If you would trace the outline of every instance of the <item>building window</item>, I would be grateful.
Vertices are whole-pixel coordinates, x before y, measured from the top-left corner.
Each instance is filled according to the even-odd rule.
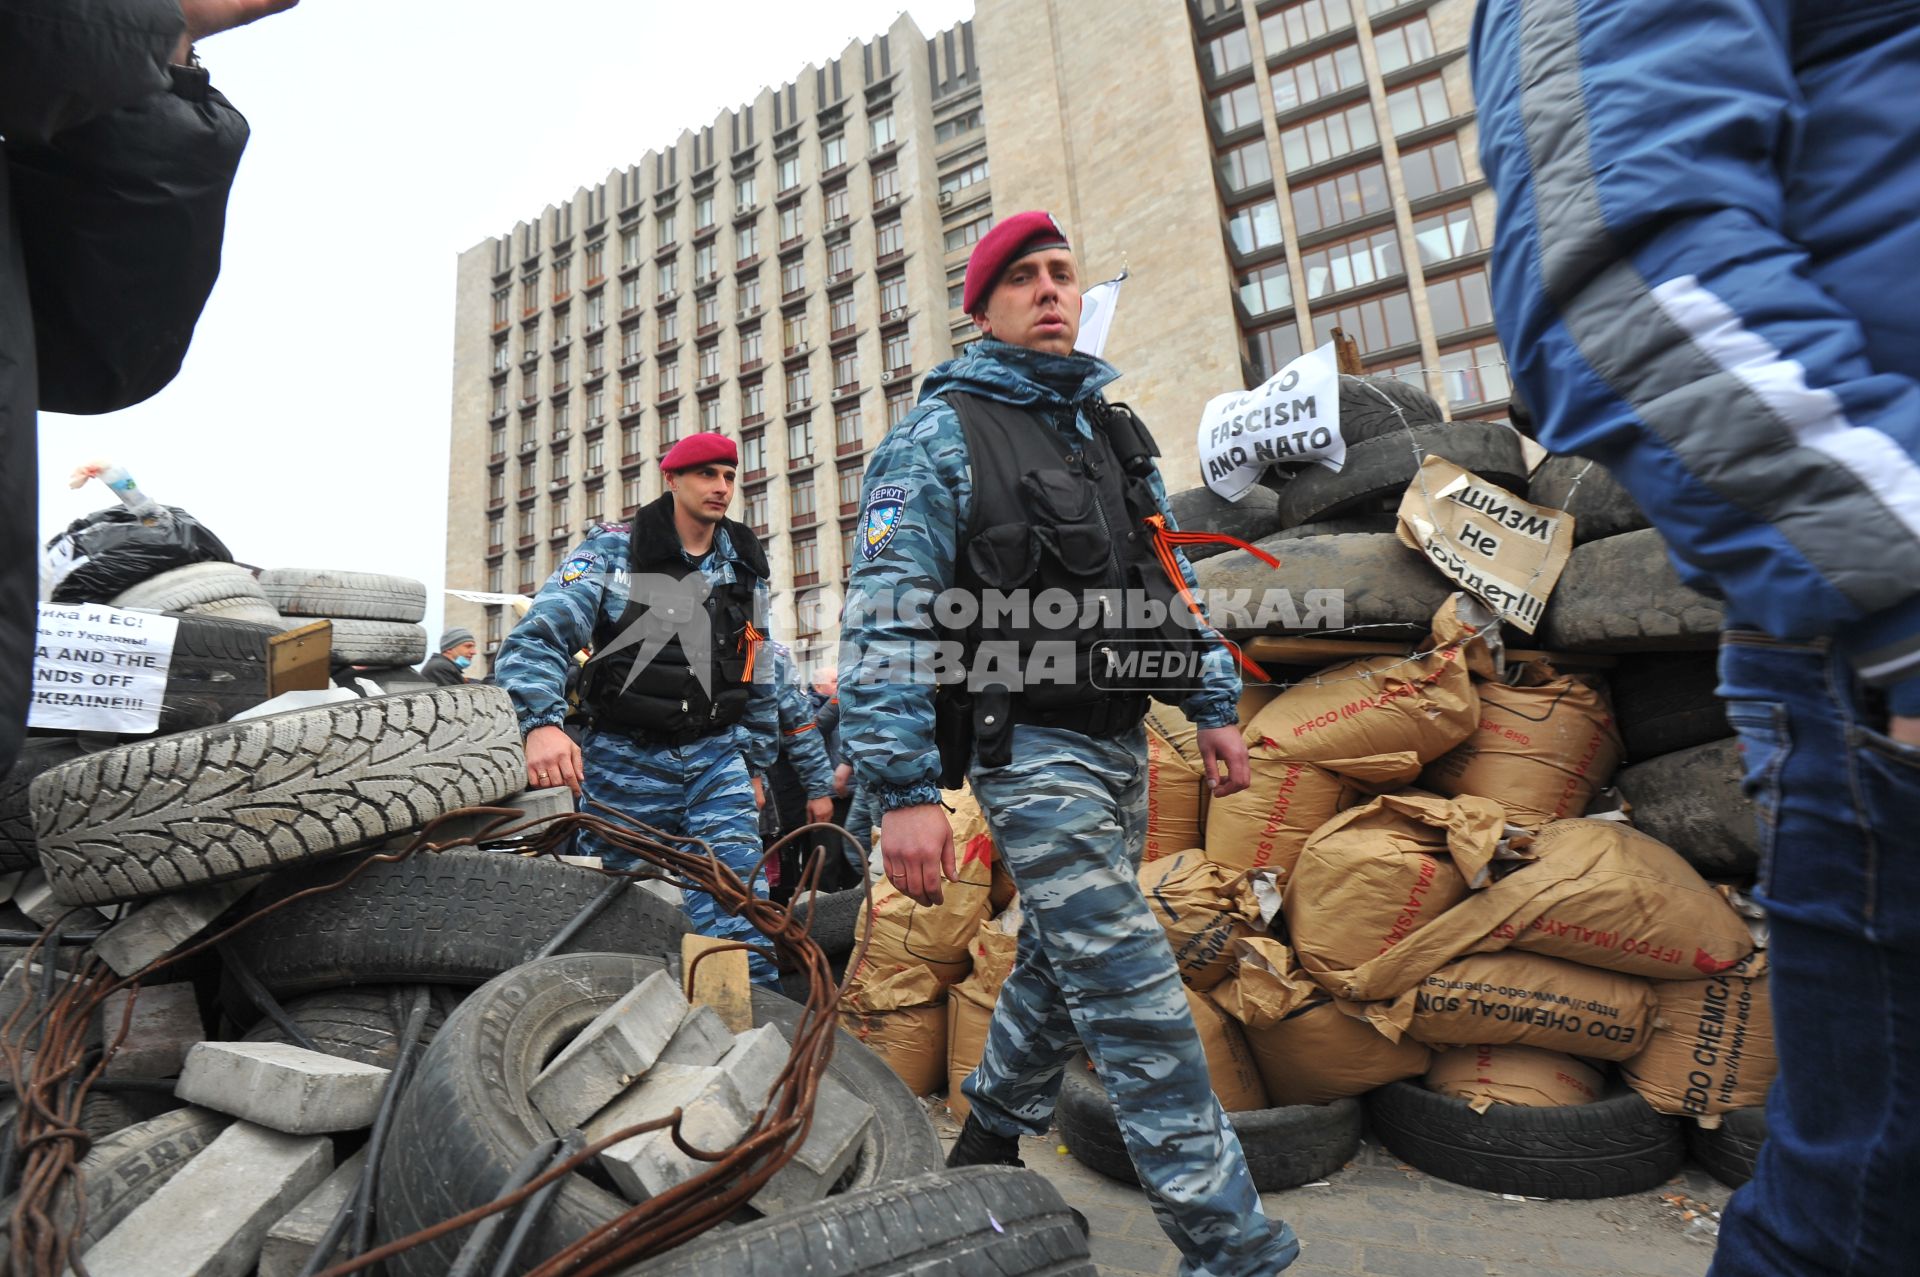
[[[720,406],[717,394],[702,397],[699,402],[699,410],[700,430],[710,432],[717,432],[721,426]]]
[[[495,382],[491,387],[491,408],[490,415],[498,416],[504,414],[507,410],[506,385],[502,382]]]
[[[1263,43],[1269,58],[1305,42],[1316,40],[1330,32],[1351,29],[1353,22],[1350,0],[1307,0],[1269,14],[1261,20]]]
[[[823,139],[821,144],[822,168],[823,172],[831,171],[846,165],[846,142],[843,134],[837,134]]]
[[[621,251],[620,263],[623,270],[636,267],[640,264],[641,256],[640,233],[637,227],[622,230],[620,239]]]
[[[830,297],[830,334],[836,337],[850,330],[855,326],[857,317],[854,293],[850,287]],[[837,384],[845,384],[841,379],[836,378]]]
[[[756,364],[763,358],[763,334],[761,328],[757,325],[740,331],[738,339],[738,364],[743,368]]]
[[[535,510],[529,505],[518,513],[517,528],[519,539],[524,542],[530,540],[536,536]]]
[[[1210,96],[1208,100],[1209,115],[1217,130],[1224,134],[1257,124],[1259,120],[1259,106],[1256,86],[1249,82]]]
[[[748,492],[745,498],[743,512],[743,521],[758,534],[764,535],[768,526],[768,496],[766,487],[760,487]]]
[[[745,212],[757,206],[757,183],[755,177],[750,175],[735,178],[736,212]]]
[[[678,361],[677,357],[660,362],[658,369],[658,391],[662,396],[679,391]]]
[[[1238,28],[1208,40],[1204,47],[1209,74],[1216,79],[1229,75],[1250,65],[1252,58],[1251,47],[1247,31],[1243,28]]]
[[[1389,74],[1434,57],[1437,51],[1427,17],[1423,14],[1408,22],[1387,29],[1374,31],[1373,43],[1382,74]]]
[[[530,314],[536,311],[541,305],[539,289],[539,276],[537,272],[524,277],[522,283],[522,306],[523,314]]]
[[[964,167],[947,174],[939,179],[938,189],[940,194],[949,195],[965,189],[973,185],[987,180],[989,168],[987,157],[983,157]]]
[[[836,452],[841,453],[858,449],[863,441],[862,415],[857,400],[835,410],[835,436]]]
[[[795,524],[814,522],[817,514],[815,485],[810,472],[804,477],[793,481],[789,488],[789,505],[790,517]]]
[[[499,562],[488,565],[486,577],[488,590],[496,593],[504,591],[504,565]],[[489,634],[490,642],[494,635]]]
[[[506,491],[504,470],[498,470],[491,473],[489,477],[489,504],[498,504],[504,502],[506,498]]]
[[[634,477],[622,481],[622,501],[624,510],[632,510],[638,507],[643,501],[642,479]]]
[[[829,225],[837,224],[849,218],[849,198],[847,186],[843,183],[826,192],[824,196],[824,216]]]
[[[504,518],[496,514],[488,519],[488,545],[490,553],[497,553],[504,549]]]
[[[1218,174],[1230,192],[1239,192],[1270,182],[1272,173],[1266,139],[1261,137],[1228,149],[1219,156],[1217,163]]]
[[[489,456],[495,458],[504,457],[507,446],[507,433],[504,424],[495,426],[490,430],[489,441]]]
[[[596,292],[586,300],[585,321],[588,332],[593,332],[604,326],[606,321],[605,296],[603,292]]]
[[[837,489],[836,494],[842,513],[849,513],[858,506],[862,493],[862,472],[858,464],[840,469],[837,474]]]
[[[781,268],[781,283],[783,296],[791,296],[806,289],[806,275],[803,257],[797,255],[782,261]]]
[[[621,330],[621,359],[623,364],[640,359],[642,351],[642,344],[640,328],[637,323]]]
[[[764,472],[766,468],[766,453],[765,436],[762,431],[742,435],[741,452],[741,469],[745,475],[756,475]]]
[[[507,325],[510,321],[510,289],[499,289],[492,294],[492,325],[497,328]]]
[[[1404,269],[1397,232],[1389,228],[1303,253],[1300,260],[1305,275],[1308,299],[1315,299],[1351,288],[1368,285],[1403,273]]]
[[[888,392],[885,399],[887,424],[890,429],[905,420],[914,407],[913,395],[910,389],[904,388]]]
[[[702,344],[697,351],[699,376],[702,380],[720,375],[720,361],[718,340]]]
[[[508,371],[511,361],[506,339],[504,337],[495,341],[493,345],[492,364],[492,372],[501,373]]]
[[[793,543],[793,569],[795,585],[814,584],[818,581],[819,569],[817,535],[812,532],[794,535]]]
[[[605,522],[604,502],[605,498],[603,489],[596,488],[586,493],[584,516],[585,528],[590,529]]]
[[[838,277],[853,271],[853,246],[850,235],[828,246],[828,273],[830,277]]]
[[[657,343],[663,347],[678,341],[678,310],[668,310],[660,313],[657,320]]]
[[[802,236],[804,232],[803,205],[797,201],[781,207],[779,211],[779,239],[783,245]]]
[[[941,145],[981,128],[983,122],[983,112],[981,107],[975,107],[967,111],[936,123],[934,132],[936,145]]]
[[[950,281],[948,287],[949,310],[959,310],[964,304],[964,279]]]
[[[660,433],[663,453],[670,445],[679,441],[681,434],[680,412],[677,405],[662,411],[660,418]]]
[[[587,393],[586,402],[586,410],[589,427],[603,423],[605,409],[605,399],[603,387],[596,386]]]
[[[1242,256],[1278,245],[1282,242],[1281,222],[1276,202],[1269,198],[1230,210],[1228,229],[1229,238],[1236,253]]]
[[[799,184],[799,170],[797,152],[776,159],[776,187],[781,194],[791,190]]]
[[[1364,71],[1357,45],[1346,45],[1274,70],[1271,81],[1276,111],[1283,113],[1318,100],[1323,97],[1364,84]]]
[[[1482,267],[1461,274],[1427,281],[1428,304],[1436,335],[1442,337],[1491,324],[1492,314],[1486,268]]]
[[[1452,112],[1442,76],[1433,76],[1394,90],[1386,98],[1390,124],[1397,136],[1428,126],[1441,123],[1451,118]]]
[[[529,458],[521,462],[519,469],[519,492],[521,496],[531,496],[537,486],[537,474],[535,459]]]
[[[624,426],[621,432],[622,460],[625,464],[640,457],[644,446],[642,438],[642,429],[637,423]]]
[[[1418,149],[1402,151],[1400,168],[1408,200],[1417,200],[1465,185],[1467,177],[1457,139],[1450,138]]]
[[[1489,341],[1468,347],[1440,353],[1440,365],[1444,390],[1449,407],[1457,409],[1485,403],[1499,402],[1511,398],[1511,388],[1501,347],[1497,342]]]
[[[786,402],[789,409],[811,402],[811,388],[810,369],[803,364],[786,371]]]
[[[736,286],[736,299],[739,310],[743,314],[749,314],[759,309],[762,305],[760,280],[757,273],[739,280]]]
[[[1315,344],[1320,345],[1331,339],[1331,329],[1337,325],[1349,336],[1357,339],[1362,353],[1379,351],[1413,343],[1417,338],[1409,295],[1402,290],[1341,306],[1332,311],[1316,310],[1313,322]]]
[[[717,291],[711,290],[696,297],[695,306],[695,315],[696,329],[703,331],[717,325],[718,317]]]
[[[794,352],[806,344],[808,337],[808,324],[807,317],[804,311],[783,315],[782,329],[783,333],[783,345],[788,353]]]
[[[758,418],[764,415],[764,390],[761,382],[757,380],[741,386],[741,411],[743,421]]]
[[[711,242],[701,244],[696,250],[694,261],[696,283],[704,282],[717,273],[715,245]]]
[[[898,373],[901,369],[913,367],[913,341],[910,329],[901,328],[887,334],[886,344],[881,350],[888,373]]]
[[[907,304],[907,286],[905,273],[897,273],[882,278],[879,282],[880,290],[879,304],[884,314],[905,308]]]
[[[789,465],[811,459],[813,455],[813,431],[811,417],[804,417],[789,423],[787,427],[787,448]]]
[[[851,346],[844,350],[836,351],[833,358],[833,369],[834,385],[836,394],[842,393],[857,389],[859,378],[857,348]]]
[[[564,400],[553,405],[552,414],[553,433],[556,438],[565,436],[570,431],[570,404]]]
[[[897,216],[885,224],[876,226],[875,251],[877,260],[884,260],[893,255],[904,251],[904,228],[902,220]]]
[[[586,279],[589,284],[594,283],[604,276],[604,242],[597,241],[586,246],[584,256]]]
[[[878,208],[883,207],[888,201],[900,194],[900,165],[890,164],[883,168],[876,168],[873,172],[873,207]]]
[[[1256,317],[1292,306],[1291,282],[1286,263],[1279,260],[1239,275],[1238,291],[1242,306],[1250,316]]]
[[[622,280],[620,294],[623,311],[630,311],[638,307],[641,303],[641,285],[640,278],[637,274]]]
[[[1387,210],[1391,207],[1383,165],[1375,163],[1293,189],[1291,195],[1297,234],[1304,235]]]
[[[555,451],[552,455],[550,465],[550,477],[552,481],[558,483],[567,481],[570,476],[570,457],[568,452],[564,449]]]
[[[869,121],[871,148],[875,153],[893,144],[896,139],[895,124],[893,114],[889,111],[873,116]]]
[[[710,191],[694,197],[694,222],[696,233],[711,229],[716,222],[714,194]]]
[[[571,256],[559,258],[555,261],[553,269],[553,300],[558,301],[564,299],[571,292]]]
[[[736,256],[736,265],[742,265],[757,257],[759,252],[758,241],[758,228],[756,224],[749,223],[735,228]]]
[[[675,215],[671,210],[660,215],[656,220],[656,251],[670,249],[677,241],[677,232]]]
[[[967,249],[985,235],[991,227],[993,219],[990,215],[983,215],[969,221],[946,229],[944,236],[944,247],[946,252],[951,253]]]
[[[631,372],[624,375],[621,380],[621,407],[626,408],[637,407],[641,401],[640,381],[637,373]]]
[[[589,440],[586,447],[585,460],[586,470],[590,473],[604,469],[605,447],[604,440],[598,435]]]
[[[1287,170],[1291,172],[1330,161],[1377,142],[1377,133],[1371,106],[1364,102],[1282,130],[1280,136],[1283,159]]]
[[[659,297],[665,298],[675,293],[677,289],[677,263],[673,261],[667,261],[660,264],[657,271],[658,277],[657,287]]]

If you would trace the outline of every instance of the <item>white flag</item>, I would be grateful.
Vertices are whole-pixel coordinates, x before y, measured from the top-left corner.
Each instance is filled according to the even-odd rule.
[[[1122,282],[1128,277],[1124,269],[1120,276],[1088,288],[1082,293],[1083,308],[1079,333],[1074,351],[1098,358],[1102,357],[1110,333]]]
[[[1198,453],[1207,486],[1228,501],[1237,501],[1257,483],[1262,472],[1271,464],[1315,461],[1337,472],[1343,467],[1346,447],[1339,420],[1339,372],[1332,342],[1295,358],[1256,389],[1218,394],[1204,407],[1198,431]]]

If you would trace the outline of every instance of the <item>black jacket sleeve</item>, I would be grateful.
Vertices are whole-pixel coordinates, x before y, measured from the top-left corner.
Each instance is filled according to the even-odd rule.
[[[168,59],[185,27],[179,0],[0,0],[0,132],[10,144],[45,144],[65,130],[168,89]]]

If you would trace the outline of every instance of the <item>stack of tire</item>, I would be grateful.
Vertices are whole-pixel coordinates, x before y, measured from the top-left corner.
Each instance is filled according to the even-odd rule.
[[[1418,639],[1455,585],[1394,535],[1397,507],[1425,455],[1439,455],[1510,491],[1575,517],[1575,545],[1536,635],[1507,630],[1508,645],[1570,654],[1569,666],[1588,658],[1607,681],[1626,756],[1614,781],[1635,826],[1673,848],[1711,882],[1746,889],[1758,869],[1754,814],[1742,791],[1737,741],[1716,697],[1715,650],[1724,609],[1682,582],[1657,531],[1603,467],[1577,456],[1551,456],[1531,465],[1519,436],[1505,423],[1448,422],[1430,395],[1390,378],[1341,377],[1341,415],[1348,456],[1340,472],[1313,465],[1269,473],[1263,486],[1230,504],[1203,486],[1175,493],[1169,506],[1182,529],[1223,532],[1247,540],[1280,560],[1278,569],[1224,546],[1189,547],[1200,586],[1219,597],[1284,589],[1296,605],[1263,631],[1231,630],[1227,637],[1350,637],[1373,640]],[[1475,1115],[1465,1103],[1400,1082],[1376,1093],[1374,1124],[1405,1122],[1394,1113],[1413,1104],[1417,1126],[1438,1106],[1463,1147],[1483,1151],[1506,1106]],[[1744,1182],[1765,1128],[1761,1109],[1729,1112],[1715,1130],[1685,1125],[1696,1159],[1727,1183]],[[1538,1154],[1537,1132],[1564,1119],[1514,1109],[1517,1158]],[[1609,1102],[1645,1115],[1647,1131],[1670,1122],[1629,1093]],[[1595,1113],[1568,1109],[1564,1128],[1590,1142]],[[1333,627],[1312,606],[1308,591],[1339,591]],[[1281,683],[1306,671],[1269,664],[1269,672]]]
[[[355,667],[359,673],[388,691],[427,685],[412,668],[426,659],[428,636],[420,624],[426,614],[425,584],[409,578],[377,573],[276,567],[262,572],[259,584],[272,605],[298,625],[320,618],[331,621],[333,664]]]

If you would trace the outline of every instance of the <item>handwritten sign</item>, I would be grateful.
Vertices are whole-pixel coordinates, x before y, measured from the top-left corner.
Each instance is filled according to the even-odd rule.
[[[1346,443],[1339,422],[1340,382],[1333,346],[1329,343],[1296,358],[1255,389],[1218,394],[1204,406],[1196,444],[1206,486],[1228,501],[1240,501],[1271,465],[1316,462],[1336,472],[1344,466]]]
[[[1424,554],[1440,570],[1497,611],[1505,621],[1532,635],[1572,550],[1574,518],[1567,513],[1528,502],[1442,458],[1429,454],[1403,497],[1398,513],[1398,539]]]
[[[154,731],[158,726],[178,625],[177,619],[154,613],[120,609],[98,604],[61,605],[40,603],[28,723],[35,728],[139,734]]]

